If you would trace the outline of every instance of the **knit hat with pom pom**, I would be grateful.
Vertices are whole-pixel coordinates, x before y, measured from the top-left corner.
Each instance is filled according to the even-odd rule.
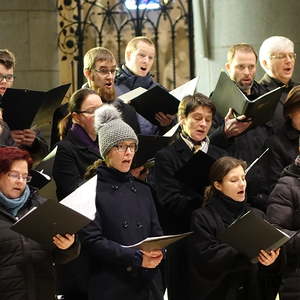
[[[103,159],[107,153],[112,147],[117,145],[120,142],[128,139],[133,140],[138,144],[138,139],[133,129],[121,119],[121,115],[119,111],[112,105],[108,104],[104,104],[99,108],[95,111],[95,129],[98,135],[99,146],[100,154]]]

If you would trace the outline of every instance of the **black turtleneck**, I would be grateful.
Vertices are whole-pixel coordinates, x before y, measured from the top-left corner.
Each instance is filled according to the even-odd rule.
[[[248,205],[246,200],[242,201],[243,202],[233,200],[219,191],[215,191],[213,196],[211,200],[209,200],[208,205],[209,206],[211,205],[215,207],[222,218],[222,221],[223,219],[225,225],[228,226],[240,216],[245,213],[249,210],[249,205]]]

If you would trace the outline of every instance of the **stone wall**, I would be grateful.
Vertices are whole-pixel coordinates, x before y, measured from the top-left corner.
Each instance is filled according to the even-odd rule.
[[[1,30],[0,41],[0,47],[8,49],[15,53],[17,62],[15,73],[16,77],[14,87],[19,88],[25,88],[39,90],[47,90],[56,86],[59,84],[58,55],[57,46],[57,14],[54,0],[12,0],[6,1],[2,0],[0,8],[0,26]]]

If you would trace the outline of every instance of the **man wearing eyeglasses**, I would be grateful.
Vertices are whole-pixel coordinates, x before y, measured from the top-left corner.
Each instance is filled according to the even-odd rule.
[[[16,130],[10,131],[8,125],[3,121],[1,109],[0,110],[0,145],[5,146],[18,146],[27,150],[28,150],[34,159],[39,159],[47,154],[48,147],[45,141],[40,138],[34,130],[30,129]],[[14,54],[10,51],[6,49],[0,49],[0,96],[3,96],[7,89],[12,87],[15,78],[14,74],[15,62],[15,58]]]
[[[84,59],[84,68],[83,72],[87,80],[87,83],[83,85],[83,88],[90,88],[98,92],[100,96],[103,103],[110,103],[117,107],[117,108],[122,114],[122,119],[133,128],[136,133],[140,133],[140,129],[136,114],[134,109],[130,105],[126,104],[116,97],[115,85],[116,65],[116,61],[113,53],[109,50],[103,47],[96,47],[91,49],[85,54]]]
[[[294,51],[294,43],[289,39],[285,37],[281,36],[272,36],[263,41],[259,51],[259,59],[261,66],[266,73],[259,82],[264,88],[269,91],[281,86],[285,85],[285,88],[282,89],[282,94],[274,115],[272,125],[275,130],[282,127],[285,121],[283,115],[283,104],[286,98],[288,93],[294,86],[300,83],[295,83],[292,79],[295,63],[296,58],[296,54]]]

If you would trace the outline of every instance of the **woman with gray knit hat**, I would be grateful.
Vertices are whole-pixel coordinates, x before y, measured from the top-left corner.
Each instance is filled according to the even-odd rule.
[[[120,113],[111,105],[106,104],[97,109],[95,113],[95,128],[98,135],[100,153],[104,160],[97,170],[96,206],[97,212],[95,220],[82,230],[81,235],[83,246],[87,251],[92,263],[89,291],[89,299],[94,300],[98,299],[105,300],[123,299],[138,300],[163,300],[163,293],[160,272],[158,267],[163,257],[162,250],[147,252],[121,246],[130,245],[138,242],[148,237],[162,235],[162,231],[159,223],[150,188],[146,184],[135,179],[129,172],[133,158],[138,146],[138,139],[132,128],[120,119]]]

